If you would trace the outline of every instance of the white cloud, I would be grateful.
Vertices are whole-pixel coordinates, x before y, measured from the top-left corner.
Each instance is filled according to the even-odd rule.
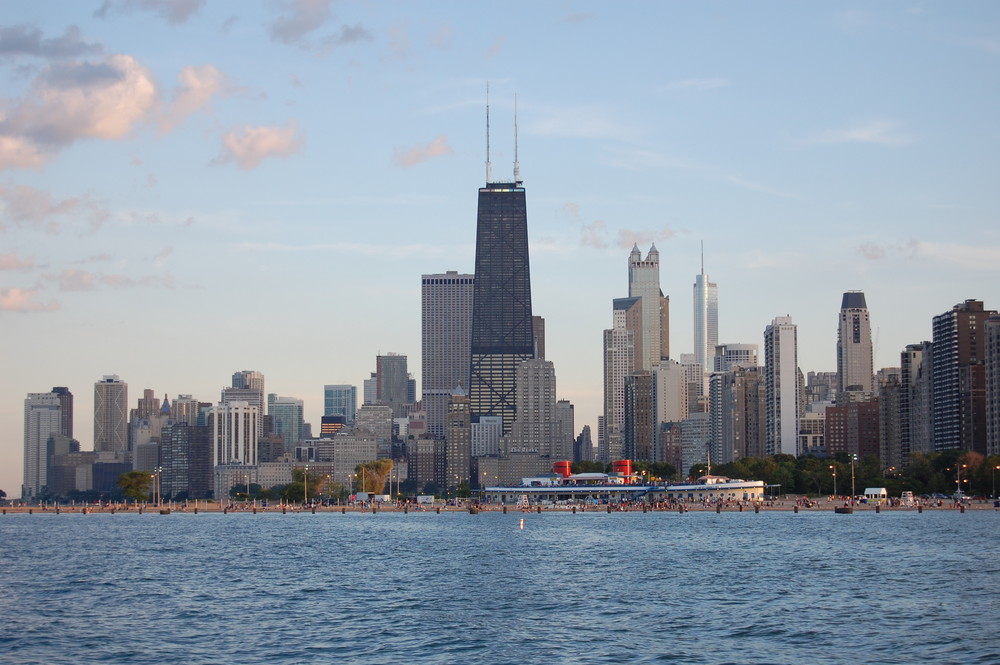
[[[13,287],[0,289],[0,311],[38,312],[45,311],[54,311],[59,309],[59,304],[55,302],[41,303],[35,301],[38,292],[37,289],[22,289]]]
[[[398,149],[394,152],[393,161],[399,166],[406,168],[429,160],[434,158],[453,154],[453,150],[447,143],[447,136],[443,135],[439,135],[431,142],[424,146],[417,146],[408,150]]]
[[[623,122],[608,109],[597,105],[581,105],[577,106],[538,108],[535,119],[521,124],[528,133],[541,136],[575,138],[632,140],[637,137],[636,127]]]
[[[807,140],[806,144],[830,144],[853,143],[864,143],[880,145],[904,145],[912,143],[912,139],[897,132],[898,125],[895,121],[887,120],[875,120],[842,129],[824,131]]]
[[[158,96],[157,86],[150,71],[128,55],[115,55],[97,62],[59,62],[48,67],[34,80],[29,96],[16,102],[0,115],[0,147],[4,148],[0,161],[0,168],[37,167],[55,151],[80,139],[93,138],[112,140],[123,138],[157,106]]]
[[[247,126],[229,131],[222,137],[223,149],[217,162],[222,163],[234,161],[244,170],[251,170],[256,168],[262,160],[271,157],[284,157],[298,152],[302,144],[302,139],[298,136],[297,125],[293,119],[286,127],[268,126]]]
[[[223,72],[211,65],[185,67],[178,74],[178,85],[172,101],[160,121],[160,133],[166,133],[182,123],[188,116],[209,105],[216,95],[237,90],[235,83],[229,81]]]

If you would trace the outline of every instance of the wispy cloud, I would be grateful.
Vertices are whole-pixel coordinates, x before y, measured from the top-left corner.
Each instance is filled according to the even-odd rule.
[[[0,57],[27,56],[49,59],[73,58],[100,54],[104,48],[98,43],[88,43],[81,40],[79,27],[69,25],[61,37],[45,38],[38,27],[23,25],[0,27]]]
[[[443,26],[431,35],[430,40],[431,45],[437,48],[448,48],[451,44],[454,30],[450,24],[444,24]]]
[[[830,144],[859,143],[892,146],[911,144],[914,140],[910,137],[899,133],[897,122],[890,120],[874,120],[841,129],[823,131],[806,140],[805,144]]]
[[[559,20],[559,24],[570,25],[578,25],[593,19],[595,14],[588,12],[579,12],[565,15]]]
[[[429,255],[443,255],[453,252],[452,248],[436,245],[414,244],[400,244],[394,245],[355,243],[348,242],[340,243],[324,243],[300,245],[270,242],[246,242],[237,244],[237,249],[243,251],[289,253],[308,252],[341,252],[345,254],[369,256],[389,256],[398,258]]]
[[[49,193],[39,189],[27,186],[8,188],[0,186],[0,209],[4,213],[2,218],[18,227],[27,226],[39,231],[54,234],[59,233],[65,225],[72,224],[82,219],[90,226],[91,230],[96,229],[110,218],[111,213],[103,204],[89,197],[76,197],[60,200],[53,199]],[[0,220],[0,232],[6,228],[4,222]]]
[[[729,86],[732,82],[728,79],[719,77],[713,77],[709,78],[691,78],[674,80],[669,82],[661,88],[665,91],[704,91],[716,89]]]
[[[220,163],[236,162],[243,170],[250,170],[257,168],[262,160],[273,157],[286,157],[300,151],[303,141],[298,134],[297,123],[292,119],[286,127],[272,126],[247,126],[227,132],[222,138],[222,152],[215,162]]]
[[[882,261],[898,259],[915,259],[929,263],[958,268],[992,271],[1000,271],[1000,246],[976,245],[965,245],[957,243],[930,242],[911,239],[903,241],[868,241],[857,247],[858,255],[870,261]]]
[[[330,0],[287,0],[278,3],[279,14],[270,25],[271,38],[275,41],[287,44],[293,44],[298,42],[306,36],[322,27],[330,17]]]
[[[492,58],[498,55],[502,50],[508,38],[504,36],[497,39],[487,50],[486,54],[487,58]]]
[[[393,161],[399,166],[405,168],[427,161],[434,158],[453,154],[453,149],[447,144],[447,135],[440,135],[426,145],[416,146],[407,150],[402,149],[398,149],[394,152]]]
[[[134,11],[143,11],[157,15],[172,25],[177,25],[185,22],[195,13],[205,5],[205,0],[107,0],[93,13],[96,18],[106,18],[114,13],[124,13]]]
[[[184,67],[177,75],[178,84],[170,104],[166,107],[160,120],[160,134],[169,132],[194,113],[208,106],[216,95],[232,94],[241,90],[239,85],[214,66],[210,65]]]
[[[118,288],[152,287],[173,289],[173,279],[171,275],[132,277],[124,274],[104,274],[75,269],[67,269],[56,275],[46,275],[46,279],[56,282],[60,290],[72,292],[81,291],[94,291],[101,287]]]
[[[35,312],[47,312],[54,311],[59,309],[59,303],[52,301],[45,303],[40,303],[35,300],[38,294],[38,289],[24,289],[11,287],[13,288],[0,288],[0,311]]]
[[[673,229],[666,225],[659,229],[620,229],[616,232],[611,231],[604,220],[596,220],[589,223],[585,223],[580,226],[580,244],[584,246],[605,249],[612,247],[620,249],[629,249],[636,244],[644,246],[656,242],[662,242],[674,237],[675,233]]]
[[[629,140],[635,140],[638,135],[636,127],[620,118],[613,110],[599,105],[551,106],[534,109],[534,117],[528,122],[521,124],[527,133],[541,136],[575,138]]]
[[[31,270],[34,266],[34,262],[29,259],[21,259],[13,251],[6,254],[0,254],[0,271],[7,270]]]

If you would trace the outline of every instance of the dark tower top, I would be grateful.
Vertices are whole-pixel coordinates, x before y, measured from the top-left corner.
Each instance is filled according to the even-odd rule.
[[[845,292],[843,296],[841,309],[867,309],[865,297],[863,292]]]

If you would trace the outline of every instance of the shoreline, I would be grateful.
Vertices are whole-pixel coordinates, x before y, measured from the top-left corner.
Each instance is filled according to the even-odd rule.
[[[259,506],[236,504],[221,505],[217,502],[199,501],[197,505],[190,503],[185,506],[165,504],[161,506],[150,504],[138,506],[6,506],[0,509],[2,515],[27,514],[51,515],[74,514],[138,514],[161,515],[161,511],[172,513],[260,514],[373,513],[468,513],[513,513],[534,514],[557,513],[622,513],[751,512],[833,513],[835,508],[843,506],[842,502],[829,502],[808,507],[789,501],[766,502],[758,506],[754,504],[720,506],[697,503],[662,506],[632,505],[623,507],[558,505],[554,506],[536,506],[526,509],[511,505],[439,505],[415,507],[411,504],[404,507],[394,504],[377,506],[343,505],[321,506],[282,505]],[[946,503],[942,505],[894,506],[860,504],[853,506],[855,513],[920,513],[924,511],[963,513],[967,511],[998,511],[990,500],[965,504]]]

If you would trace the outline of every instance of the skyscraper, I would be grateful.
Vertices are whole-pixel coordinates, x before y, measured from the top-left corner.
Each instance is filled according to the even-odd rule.
[[[987,455],[993,455],[1000,454],[1000,316],[992,316],[987,320],[984,331],[985,335],[984,350],[986,374],[985,385],[986,392],[985,405],[987,441]]]
[[[60,434],[62,430],[62,419],[60,395],[53,392],[48,393],[28,393],[24,403],[24,457],[22,499],[33,499],[46,490],[48,483],[48,441],[51,436]]]
[[[470,358],[474,276],[470,274],[460,274],[455,270],[440,274],[426,274],[422,276],[422,404],[427,416],[427,430],[437,438],[443,437],[450,396],[458,386],[467,391],[469,387]]]
[[[504,434],[510,432],[516,416],[515,386],[517,367],[534,356],[525,190],[521,182],[490,182],[489,169],[486,186],[479,189],[470,366],[470,401],[473,418],[485,415],[502,416]]]
[[[643,306],[642,299],[638,297],[614,299],[612,328],[603,331],[604,377],[604,430],[599,440],[598,460],[607,461],[621,458],[624,453],[623,438],[625,419],[625,377],[641,368],[641,331]]]
[[[357,408],[357,386],[340,384],[324,385],[324,416],[340,416],[344,418],[344,423],[348,426],[354,425]]]
[[[128,450],[128,384],[121,381],[117,375],[105,375],[102,379],[94,384],[94,451],[121,453]]]
[[[704,372],[711,372],[713,355],[718,344],[718,292],[716,284],[708,280],[708,276],[704,272],[704,264],[702,260],[701,274],[696,275],[694,286],[694,347],[695,361],[702,366]]]
[[[669,335],[663,324],[668,314],[669,301],[663,294],[660,288],[659,267],[659,252],[653,244],[644,260],[636,244],[630,252],[628,264],[628,285],[630,298],[640,298],[642,302],[642,310],[641,339],[637,339],[638,369],[651,370],[653,364],[664,358],[669,356]]]
[[[221,402],[212,409],[212,460],[214,466],[225,465],[236,465],[253,466],[257,465],[258,422],[260,418],[258,407],[245,401],[233,401],[231,402]]]
[[[407,412],[406,406],[410,403],[409,396],[407,361],[407,355],[389,353],[385,355],[378,355],[376,359],[376,400],[378,404],[386,405],[392,407],[393,418],[404,418]]]
[[[456,487],[462,483],[470,484],[471,454],[472,441],[471,426],[471,415],[468,397],[461,388],[457,388],[449,398],[445,427],[445,486],[449,488]]]
[[[959,448],[986,454],[985,328],[987,320],[998,312],[985,309],[982,301],[967,300],[954,306],[951,311],[934,317],[932,322],[933,336],[931,371],[932,375],[933,437],[935,450]]]
[[[73,395],[67,387],[53,387],[51,392],[59,397],[61,410],[61,417],[62,419],[60,433],[70,438],[73,438],[73,424],[74,420]]]
[[[764,340],[765,352],[765,367],[764,372],[766,411],[766,428],[765,443],[767,455],[780,454],[797,455],[798,441],[799,400],[798,395],[797,330],[790,316],[775,318],[765,330]]]
[[[281,396],[271,393],[268,397],[268,414],[271,425],[271,433],[283,436],[285,451],[289,453],[294,452],[294,448],[305,438],[303,434],[304,422],[304,403],[301,399]]]
[[[870,394],[873,390],[873,352],[869,316],[864,293],[859,291],[844,292],[839,318],[837,353],[838,393],[849,391],[862,391]]]

